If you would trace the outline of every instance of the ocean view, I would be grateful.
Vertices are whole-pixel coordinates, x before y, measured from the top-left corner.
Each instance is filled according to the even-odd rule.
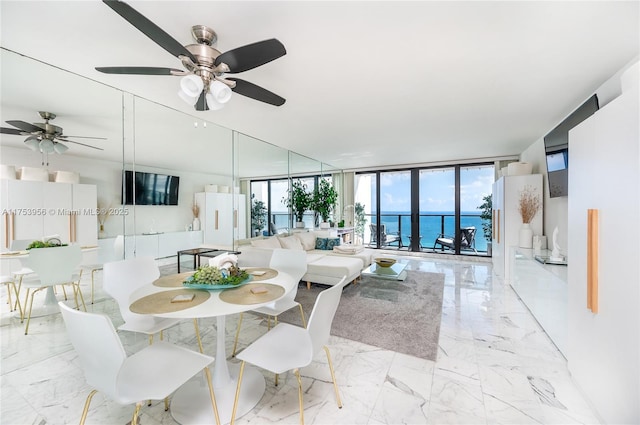
[[[424,248],[429,248],[433,247],[433,243],[440,233],[453,236],[455,232],[454,225],[454,212],[450,211],[420,212],[419,225],[421,239],[421,243]],[[395,233],[400,231],[403,245],[408,246],[411,229],[410,212],[384,212],[381,216],[381,223],[386,225],[387,233]],[[468,212],[461,212],[460,223],[462,227],[476,227],[476,231],[475,246],[478,251],[487,251],[487,242],[484,238],[481,219],[479,211],[470,211]]]

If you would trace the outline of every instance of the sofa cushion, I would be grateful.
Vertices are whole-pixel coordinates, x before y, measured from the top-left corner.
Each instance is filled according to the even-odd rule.
[[[332,249],[336,246],[339,246],[341,241],[341,238],[337,237],[333,237],[331,238],[327,238],[327,243],[325,249],[328,250],[334,250]]]
[[[316,260],[307,263],[307,273],[303,276],[302,280],[318,283],[333,284],[343,276],[347,276],[349,282],[359,275],[362,268],[362,263],[356,258],[351,258],[335,256],[325,256]]]
[[[300,233],[295,233],[294,236],[299,239],[301,243],[304,250],[311,250],[315,248],[316,240],[316,234],[313,232],[298,232]]]
[[[285,249],[300,250],[304,250],[303,246],[298,238],[294,236],[289,236],[291,237],[278,237],[281,247]]]
[[[270,237],[270,238],[254,240],[251,241],[251,245],[255,247],[262,248],[278,249],[282,248],[282,247],[277,237]]]
[[[315,249],[318,250],[326,250],[327,242],[327,238],[323,238],[317,237],[315,243]]]

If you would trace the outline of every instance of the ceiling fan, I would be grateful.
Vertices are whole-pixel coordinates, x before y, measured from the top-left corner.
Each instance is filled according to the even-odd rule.
[[[179,96],[200,111],[219,109],[230,99],[232,92],[279,107],[285,103],[285,99],[270,91],[242,79],[225,77],[225,73],[240,73],[268,63],[286,54],[284,45],[275,38],[261,41],[236,48],[222,53],[211,46],[217,41],[217,34],[210,28],[203,25],[192,26],[191,33],[197,44],[182,45],[159,27],[127,4],[118,0],[103,0],[104,3],[156,43],[181,61],[185,70],[168,68],[127,66],[111,67],[96,67],[97,71],[109,74],[183,76]]]
[[[104,150],[104,149],[68,139],[69,137],[102,140],[106,140],[105,138],[82,136],[69,136],[63,135],[63,128],[52,124],[48,121],[55,119],[56,115],[50,112],[39,111],[39,115],[46,121],[43,123],[30,123],[19,120],[10,120],[5,122],[17,128],[10,128],[0,127],[0,133],[15,135],[29,136],[23,141],[29,148],[35,151],[39,151],[44,154],[56,153],[61,154],[65,152],[69,149],[64,143],[72,143],[98,150]]]

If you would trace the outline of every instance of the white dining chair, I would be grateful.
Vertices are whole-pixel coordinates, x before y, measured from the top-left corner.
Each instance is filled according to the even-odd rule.
[[[299,281],[306,272],[307,268],[307,256],[306,251],[300,250],[278,249],[274,249],[270,261],[269,267],[273,269],[285,272],[291,275],[294,282],[293,288],[283,297],[272,304],[256,308],[250,311],[262,314],[267,315],[268,319],[268,329],[271,329],[271,317],[273,317],[276,325],[280,314],[293,308],[298,307],[301,315],[303,326],[306,327],[306,321],[303,309],[301,304],[294,300],[297,294]],[[240,313],[233,347],[232,356],[236,355],[237,344],[243,317],[243,313]]]
[[[64,246],[47,248],[34,248],[30,250],[26,262],[27,267],[33,271],[33,274],[28,275],[22,279],[21,286],[26,289],[24,309],[27,316],[27,320],[25,328],[25,334],[27,336],[33,307],[34,296],[40,291],[58,285],[72,285],[76,307],[79,308],[78,297],[79,297],[86,312],[84,300],[79,283],[81,278],[81,274],[74,273],[82,259],[81,247],[77,245]]]
[[[130,259],[105,263],[103,267],[103,288],[108,295],[116,300],[124,323],[117,328],[121,330],[142,333],[148,335],[150,342],[153,342],[153,335],[160,333],[161,340],[163,330],[175,325],[182,319],[172,319],[134,313],[130,311],[129,307],[132,301],[131,294],[142,286],[149,285],[160,276],[160,271],[154,259],[150,257],[137,257]]]
[[[247,362],[276,374],[280,374],[290,370],[294,370],[298,383],[298,391],[300,418],[300,423],[304,425],[304,415],[302,382],[299,369],[309,365],[322,347],[326,354],[337,401],[338,407],[343,408],[337,385],[329,350],[326,345],[329,339],[332,322],[336,312],[347,277],[343,276],[342,280],[331,288],[321,291],[316,300],[306,328],[284,323],[279,324],[235,356],[242,361],[241,363],[231,420],[231,424],[234,424],[238,401],[245,364]]]
[[[167,397],[199,372],[204,370],[209,388],[211,403],[217,424],[220,425],[214,391],[208,366],[213,362],[215,358],[162,341],[148,346],[128,357],[109,317],[101,314],[83,312],[71,309],[63,301],[59,304],[69,337],[79,359],[87,384],[93,388],[87,397],[80,421],[81,425],[85,423],[92,398],[98,391],[120,405],[135,404],[131,425],[137,425],[139,409],[146,400],[164,400],[166,411],[169,407]]]
[[[20,313],[21,321],[23,317],[23,311],[19,299],[19,295],[22,281],[25,276],[33,273],[32,270],[24,266],[23,262],[19,260],[14,260],[20,263],[20,266],[16,270],[11,270],[9,274],[0,276],[0,284],[4,284],[7,285],[8,302],[10,305],[10,311],[15,311],[17,307]],[[12,240],[10,246],[10,250],[14,252],[19,251],[24,251],[33,241],[32,239],[24,240]],[[13,288],[16,300],[12,304],[10,288]]]
[[[103,270],[104,262],[100,263],[81,264],[81,268],[91,273],[91,304],[94,304],[95,278],[96,273]],[[116,261],[124,259],[124,235],[119,235],[114,239],[113,246],[113,256],[112,261]]]
[[[7,290],[7,303],[9,307],[10,312],[14,312],[16,308],[19,309],[19,314],[22,319],[23,315],[23,312],[21,304],[19,300],[19,295],[16,284],[16,278],[12,275],[2,275],[0,278],[0,284],[6,286]],[[16,300],[15,303],[12,299],[12,290],[14,294]]]

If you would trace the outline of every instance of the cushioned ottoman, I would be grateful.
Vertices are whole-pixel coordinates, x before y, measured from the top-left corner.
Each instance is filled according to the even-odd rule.
[[[347,276],[346,281],[350,282],[359,277],[362,269],[362,261],[357,258],[349,258],[333,255],[326,255],[312,261],[309,261],[307,265],[307,272],[301,279],[307,282],[307,287],[309,290],[311,282],[332,285],[338,284],[343,276]]]

